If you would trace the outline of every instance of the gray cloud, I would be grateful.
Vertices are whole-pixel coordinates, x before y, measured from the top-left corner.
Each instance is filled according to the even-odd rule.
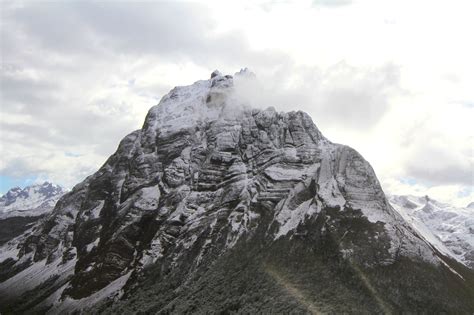
[[[53,82],[49,81],[38,81],[22,77],[8,76],[9,71],[4,68],[0,75],[0,86],[2,90],[1,96],[2,102],[2,109],[6,110],[34,112],[42,109],[41,105],[53,103],[54,90],[59,87]],[[25,107],[26,103],[30,106]]]
[[[192,58],[200,61],[213,59],[213,63],[234,60],[236,53],[242,58],[248,58],[250,54],[248,44],[243,35],[236,31],[218,35],[214,32],[216,25],[207,8],[197,3],[183,2],[107,2],[76,1],[72,2],[45,2],[29,3],[25,6],[12,9],[5,16],[10,30],[1,32],[10,32],[16,35],[4,34],[6,52],[17,53],[13,49],[19,46],[37,45],[41,49],[52,50],[56,53],[78,56],[91,54],[107,56],[128,55],[144,56],[158,54],[161,59],[179,60]],[[22,37],[27,37],[29,42],[18,45],[13,43]]]
[[[472,171],[474,165],[467,166],[451,164],[450,161],[440,160],[439,163],[448,163],[445,165],[440,165],[439,168],[431,168],[422,164],[408,165],[406,172],[412,177],[425,182],[431,186],[436,185],[456,184],[470,186],[474,186],[474,175]]]
[[[311,113],[316,123],[325,126],[329,125],[354,130],[369,130],[376,125],[390,108],[389,100],[392,96],[405,93],[400,86],[399,68],[392,64],[387,64],[380,67],[371,69],[359,68],[350,65],[345,62],[341,62],[325,70],[315,67],[310,68],[306,67],[302,68],[290,63],[280,67],[277,71],[261,76],[259,71],[256,71],[258,80],[244,87],[240,94],[263,107],[274,106],[281,110],[298,108]],[[291,84],[295,77],[299,79],[298,84]]]
[[[320,100],[322,104],[321,109],[321,114],[334,121],[339,121],[347,127],[357,129],[369,129],[377,124],[390,107],[389,100],[392,96],[404,93],[400,87],[399,69],[394,65],[388,64],[376,69],[359,69],[344,63],[341,63],[329,69],[324,75],[324,78],[327,82],[323,84]]]
[[[16,159],[8,164],[2,171],[2,173],[9,174],[7,175],[16,178],[20,178],[29,177],[33,174],[39,174],[44,172],[45,170],[41,168],[41,164],[31,164],[26,161],[27,157],[21,156]]]
[[[237,30],[219,32],[210,11],[204,5],[187,2],[112,2],[71,1],[67,2],[26,2],[20,5],[11,2],[3,7],[0,31],[2,60],[0,78],[1,97],[0,116],[17,118],[10,120],[0,118],[0,135],[2,154],[1,175],[20,177],[38,173],[57,178],[66,177],[66,185],[71,185],[99,167],[114,150],[123,136],[140,127],[147,109],[156,104],[158,99],[172,87],[159,77],[162,72],[152,73],[146,72],[155,67],[160,70],[161,65],[197,65],[210,71],[216,68],[232,71],[248,66],[256,73],[260,83],[246,87],[244,93],[259,107],[273,106],[282,111],[300,109],[309,112],[323,133],[328,129],[343,129],[349,132],[372,132],[391,108],[390,99],[404,93],[400,86],[400,70],[397,65],[387,64],[371,68],[357,67],[343,61],[329,68],[301,66],[287,54],[278,50],[256,51],[251,48],[245,36]],[[408,162],[403,166],[407,175],[435,183],[458,182],[473,185],[468,170],[472,166],[450,156],[439,158],[439,163],[429,166],[420,161],[439,155],[438,148],[432,149],[422,141],[408,135],[407,147],[418,146],[418,150],[410,149]],[[346,0],[316,0],[312,5],[320,7],[339,7],[353,2]],[[152,77],[156,76],[156,83],[141,79],[143,72]],[[184,76],[178,84],[186,84],[195,79]]]
[[[430,136],[437,136],[428,134],[425,140],[416,137],[410,148],[408,148],[407,158],[403,165],[405,174],[431,185],[460,184],[458,185],[474,186],[474,165],[472,161],[472,152],[465,152],[454,150],[446,150],[450,146],[449,142],[445,142],[442,138],[440,142],[433,143],[429,140]]]
[[[128,81],[140,75],[134,68],[123,70],[124,66],[138,62],[153,66],[176,60],[197,62],[204,60],[211,63],[233,58],[228,51],[249,50],[242,37],[236,32],[213,36],[213,19],[203,6],[196,4],[163,2],[137,3],[75,2],[27,2],[20,4],[9,2],[2,5],[1,49],[2,54],[0,82],[1,88],[1,115],[0,135],[3,156],[1,170],[2,175],[16,177],[32,174],[40,174],[60,177],[64,171],[68,186],[82,178],[84,170],[93,171],[112,153],[123,136],[140,126],[144,117],[136,115],[156,104],[158,99],[172,87],[157,84],[139,83],[117,87],[112,78],[129,74]],[[50,161],[56,161],[56,171]],[[81,159],[73,158],[81,154]],[[138,106],[145,106],[140,111]]]
[[[198,46],[203,34],[210,28],[205,23],[205,15],[202,8],[198,5],[162,2],[145,2],[141,3],[125,2],[114,3],[82,1],[72,2],[43,2],[29,3],[25,6],[12,9],[6,16],[8,23],[12,24],[17,32],[29,35],[31,39],[44,48],[53,48],[57,51],[69,53],[80,53],[99,52],[103,49],[120,49],[120,52],[127,51],[153,51],[157,50],[163,53],[176,51],[177,48]],[[177,16],[181,17],[178,24]]]

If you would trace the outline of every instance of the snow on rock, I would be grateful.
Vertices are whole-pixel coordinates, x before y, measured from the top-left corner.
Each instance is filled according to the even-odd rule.
[[[34,263],[27,268],[18,273],[14,276],[1,283],[0,284],[0,291],[6,294],[1,298],[6,299],[10,296],[17,296],[40,285],[46,281],[53,278],[58,277],[57,282],[60,282],[74,273],[74,269],[76,262],[75,258],[65,262],[60,259],[50,263],[45,259]]]
[[[16,242],[9,242],[1,247],[0,248],[0,263],[1,263],[8,259],[16,259],[18,256],[20,248],[19,249],[19,244]]]
[[[474,209],[468,207],[464,208],[454,207],[448,204],[439,202],[428,197],[404,196],[393,195],[389,197],[390,202],[397,211],[428,241],[444,254],[452,257],[474,269]]]
[[[386,261],[394,261],[397,255],[402,255],[423,260],[435,264],[439,263],[427,242],[420,241],[416,233],[388,203],[373,170],[368,162],[363,159],[359,153],[349,147],[332,143],[324,139],[319,144],[319,156],[318,163],[313,164],[309,177],[299,177],[301,182],[290,189],[286,198],[281,201],[275,210],[275,220],[279,225],[274,237],[276,239],[286,235],[294,236],[300,224],[313,219],[323,209],[327,207],[338,209],[343,212],[349,209],[360,211],[367,220],[372,223],[383,224],[384,230],[390,241],[390,247],[389,252],[392,258]],[[347,257],[354,250],[342,249]],[[315,182],[314,195],[311,191],[311,181]],[[289,170],[288,175],[293,173]]]
[[[276,181],[293,180],[302,180],[307,173],[306,169],[287,167],[289,166],[282,166],[274,165],[265,169],[265,173],[271,178]]]
[[[276,219],[280,223],[280,227],[278,231],[275,235],[275,239],[277,239],[288,234],[288,232],[296,229],[300,223],[304,222],[304,220],[319,212],[320,210],[313,200],[310,199],[305,201],[299,205],[293,210],[290,210],[286,207],[280,212]]]
[[[159,238],[155,238],[157,239],[153,239],[150,245],[150,248],[144,251],[143,255],[140,261],[141,266],[147,266],[156,262],[159,258],[163,257],[163,247]]]
[[[100,214],[101,210],[102,211],[104,204],[104,200],[100,200],[98,204],[92,209],[87,213],[90,219],[95,219],[99,218]]]
[[[17,216],[39,216],[49,212],[53,209],[56,203],[59,199],[66,191],[62,187],[45,181],[43,184],[39,184],[28,186],[23,189],[16,187],[11,189],[0,198],[0,219]]]
[[[140,209],[145,210],[153,210],[157,209],[160,196],[160,193],[158,185],[154,185],[156,186],[146,187],[141,189],[139,198],[135,201],[134,205]]]
[[[318,180],[319,189],[318,191],[318,195],[325,204],[330,207],[339,207],[341,208],[345,205],[346,201],[340,192],[338,183],[334,175],[336,171],[333,167],[334,155],[334,146],[325,145],[322,151],[322,156],[321,163]],[[342,185],[344,183],[341,181]]]
[[[176,87],[163,97],[159,104],[150,110],[145,121],[145,129],[151,134],[148,136],[155,136],[158,129],[161,136],[165,136],[187,128],[191,128],[199,122],[216,120],[222,112],[223,104],[217,101],[220,96],[229,92],[232,83],[218,72],[213,72],[211,80],[198,81],[190,86]]]
[[[452,272],[462,279],[463,280],[465,280],[463,276],[462,276],[457,272],[443,260],[441,259],[439,259],[442,264],[446,267]]]
[[[122,289],[129,279],[132,272],[131,271],[118,278],[105,287],[91,295],[85,298],[79,299],[74,299],[67,296],[64,300],[61,297],[62,292],[66,289],[67,285],[63,286],[56,292],[52,294],[51,298],[45,301],[44,305],[53,305],[48,311],[48,314],[63,314],[85,310],[98,303],[102,302],[107,299],[118,300],[123,294]]]

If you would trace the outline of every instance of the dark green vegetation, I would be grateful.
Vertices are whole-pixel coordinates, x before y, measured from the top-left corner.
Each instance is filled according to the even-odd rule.
[[[428,313],[471,314],[474,309],[474,276],[471,270],[452,262],[465,281],[445,268],[401,257],[392,264],[367,266],[352,260],[343,258],[341,252],[341,229],[330,231],[328,223],[346,221],[359,222],[352,225],[352,233],[365,235],[365,231],[371,231],[370,224],[355,213],[353,221],[329,209],[325,214],[332,218],[324,223],[324,213],[301,229],[307,235],[282,238],[273,243],[266,238],[266,231],[259,229],[255,234],[212,262],[208,260],[192,273],[194,262],[190,259],[185,266],[174,269],[159,263],[146,270],[137,283],[121,301],[102,306],[99,310],[112,315],[118,312],[144,314],[156,313],[163,314],[227,314],[238,313],[247,314],[362,313],[401,313],[408,310],[414,313]],[[358,239],[352,238],[355,245],[364,246],[362,238]]]

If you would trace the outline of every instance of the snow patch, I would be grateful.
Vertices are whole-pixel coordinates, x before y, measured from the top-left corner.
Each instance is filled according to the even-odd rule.
[[[452,268],[445,262],[441,259],[438,260],[452,272],[461,278],[461,279],[465,281],[465,279],[457,272]]]
[[[158,206],[160,195],[160,193],[158,185],[154,185],[156,186],[146,187],[141,189],[140,192],[140,197],[135,202],[135,206],[143,210],[156,210]]]
[[[315,214],[319,213],[320,209],[316,204],[313,199],[309,199],[302,203],[294,210],[289,209],[284,205],[282,209],[279,213],[276,218],[277,222],[280,224],[279,229],[274,238],[275,240],[279,238],[288,234],[288,232],[292,231],[296,229],[300,223],[304,222],[306,219],[311,217]]]
[[[101,200],[97,206],[93,208],[90,212],[90,218],[93,219],[99,218],[100,214],[101,211],[104,205],[104,200]]]
[[[60,297],[66,286],[61,287],[58,291],[53,294],[57,299],[53,304],[53,306],[48,312],[48,314],[60,314],[71,313],[74,311],[84,310],[91,306],[103,301],[106,299],[111,299],[118,300],[123,294],[122,288],[123,288],[131,275],[132,271],[118,278],[105,287],[89,296],[78,300],[67,297],[63,300],[60,300]]]
[[[7,292],[13,296],[17,296],[43,283],[52,277],[59,276],[62,280],[74,273],[74,267],[76,263],[76,258],[63,263],[61,257],[55,261],[49,264],[46,263],[46,259],[32,264],[32,265],[19,273],[0,284],[0,292]]]

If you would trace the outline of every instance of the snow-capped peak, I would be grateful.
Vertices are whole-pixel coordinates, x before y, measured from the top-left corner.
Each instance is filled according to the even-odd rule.
[[[3,218],[15,216],[39,216],[51,210],[59,199],[66,191],[58,185],[48,182],[43,182],[45,183],[31,185],[22,189],[19,187],[15,187],[10,190],[0,198],[0,218]]]
[[[239,72],[236,72],[234,76],[239,77],[249,77],[254,78],[256,77],[255,73],[250,70],[249,68],[245,67],[246,68],[242,68]]]
[[[230,75],[222,75],[217,69],[211,73],[210,79],[198,81],[189,86],[179,86],[174,88],[162,98],[159,104],[151,108],[145,121],[144,128],[146,131],[146,137],[151,139],[155,137],[158,129],[162,137],[186,129],[193,128],[203,122],[209,122],[214,121],[224,116],[234,116],[246,107],[237,100],[234,96],[234,78]]]

